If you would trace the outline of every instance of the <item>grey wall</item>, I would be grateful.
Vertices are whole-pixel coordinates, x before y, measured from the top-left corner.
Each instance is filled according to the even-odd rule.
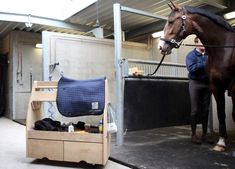
[[[48,80],[51,75],[53,80],[58,80],[62,71],[65,76],[73,78],[81,79],[85,79],[104,75],[108,77],[110,89],[110,91],[114,91],[114,82],[115,78],[114,65],[114,45],[113,40],[101,39],[94,38],[82,36],[77,36],[58,33],[43,32],[43,44],[46,48],[43,48],[44,52],[43,56],[44,60],[44,80]],[[143,59],[148,60],[151,52],[149,48],[145,44],[133,43],[127,42],[123,44],[124,49],[123,51],[123,55],[126,58],[130,58]],[[50,74],[48,69],[49,65],[59,62],[59,66]],[[115,98],[112,95],[111,98]]]
[[[109,88],[110,99],[113,104],[115,101],[115,84],[114,55],[114,42],[113,40],[93,38],[91,37],[79,36],[57,33],[47,32],[43,32],[43,43],[44,75],[44,80],[48,80],[51,76],[51,80],[57,80],[60,78],[60,74],[62,71],[64,76],[76,79],[87,79],[96,77],[101,76],[106,76],[108,80]],[[149,47],[145,44],[125,42],[123,45],[123,57],[128,58],[142,59],[149,60],[151,51]],[[49,73],[49,65],[53,64],[59,62],[59,64],[53,72]],[[59,116],[63,122],[67,120],[57,114],[54,116]]]

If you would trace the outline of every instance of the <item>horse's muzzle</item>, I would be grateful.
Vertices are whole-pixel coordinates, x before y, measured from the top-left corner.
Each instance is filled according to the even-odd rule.
[[[163,55],[167,55],[171,54],[172,51],[170,50],[168,51],[161,51],[162,56]]]
[[[171,48],[172,50],[171,46],[165,43],[163,46],[160,46],[160,50],[162,55],[167,55],[171,54],[172,51]]]

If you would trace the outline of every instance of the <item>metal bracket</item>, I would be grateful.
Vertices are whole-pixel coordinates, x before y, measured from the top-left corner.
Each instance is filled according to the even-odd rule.
[[[182,15],[181,18],[184,20],[187,18],[186,15]]]

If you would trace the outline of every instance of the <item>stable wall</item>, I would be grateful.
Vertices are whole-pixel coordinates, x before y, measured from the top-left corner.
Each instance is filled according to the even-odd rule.
[[[44,76],[44,80],[50,80],[55,81],[59,80],[61,73],[66,77],[77,79],[87,79],[96,77],[101,76],[106,76],[108,80],[110,97],[111,102],[114,104],[115,100],[115,69],[114,62],[115,64],[114,47],[114,41],[109,39],[101,39],[90,37],[74,35],[63,34],[61,33],[43,32],[43,56]],[[133,58],[137,59],[150,60],[151,51],[149,47],[145,44],[125,42],[123,44],[123,55],[126,58]],[[71,120],[71,118],[68,119],[61,116],[56,111],[55,106],[49,106],[45,112],[48,112],[49,107],[51,111],[46,115],[53,116],[59,118],[63,121]],[[50,71],[49,66],[59,62],[59,64],[55,69]]]
[[[43,46],[44,54],[43,52],[44,63],[44,80],[58,80],[60,77],[60,73],[68,77],[80,79],[84,79],[91,78],[104,75],[108,78],[110,86],[110,91],[114,91],[115,72],[114,71],[114,44],[113,40],[92,38],[92,37],[70,35],[61,33],[43,32]],[[125,42],[123,45],[124,49],[123,51],[123,55],[126,58],[132,58],[139,59],[148,60],[150,55],[150,51],[146,44],[135,43]],[[49,66],[55,63],[59,63],[59,64],[54,71],[50,73]],[[115,98],[112,95],[111,98]]]

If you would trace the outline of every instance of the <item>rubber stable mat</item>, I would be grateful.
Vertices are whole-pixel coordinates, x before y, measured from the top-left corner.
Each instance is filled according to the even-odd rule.
[[[227,151],[225,152],[216,152],[212,150],[214,145],[205,144],[197,145],[193,145],[190,141],[191,130],[189,126],[180,126],[178,127],[174,127],[160,128],[151,130],[147,130],[127,132],[124,138],[124,144],[121,146],[116,146],[116,140],[114,135],[112,139],[111,158],[113,160],[129,166],[134,166],[131,168],[150,169],[235,169],[235,136],[229,136]],[[218,137],[215,133],[211,137],[217,142]]]
[[[25,126],[26,124],[26,119],[14,119],[13,121]]]

